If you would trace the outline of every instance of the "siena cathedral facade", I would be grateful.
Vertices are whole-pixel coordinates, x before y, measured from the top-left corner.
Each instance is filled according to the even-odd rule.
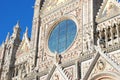
[[[120,0],[36,0],[34,7],[34,14],[32,24],[33,22],[32,29],[31,38],[28,37],[28,28],[23,35],[22,41],[20,38],[20,27],[18,22],[14,27],[12,35],[8,34],[4,43],[0,47],[0,80],[120,80]]]

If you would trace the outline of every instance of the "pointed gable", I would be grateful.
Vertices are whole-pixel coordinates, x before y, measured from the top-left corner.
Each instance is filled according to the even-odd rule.
[[[100,80],[98,79],[102,80],[100,79],[107,80],[118,80],[120,77],[115,74],[119,72],[117,71],[116,70],[110,63],[108,63],[105,59],[104,60],[101,56],[97,61],[95,65],[96,66],[92,66],[94,67],[91,72],[89,77],[88,80]]]
[[[101,7],[96,17],[96,22],[99,23],[106,20],[116,16],[120,14],[120,5],[118,1],[116,0],[104,0],[104,2],[103,2]]]
[[[21,43],[20,47],[19,47],[16,55],[17,57],[21,55],[22,54],[29,53],[30,46],[27,40],[23,40]]]
[[[53,74],[50,79],[51,80],[66,80],[64,78],[57,68],[56,68]]]
[[[83,80],[96,80],[101,79],[99,80],[104,79],[105,80],[110,78],[110,80],[115,80],[120,79],[120,77],[116,74],[119,74],[120,72],[120,67],[119,62],[115,59],[117,58],[113,58],[115,57],[113,56],[109,53],[108,53],[101,51],[102,50],[98,47],[95,47],[96,51],[98,52],[94,58],[94,59],[90,65],[88,70],[87,71],[87,72],[83,78]],[[114,77],[111,77],[112,76]]]
[[[19,47],[16,55],[17,57],[23,54],[29,53],[30,49],[30,41],[28,37],[28,28],[26,28],[26,31],[23,37],[23,39]]]
[[[58,64],[54,64],[56,65],[53,65],[53,67],[48,75],[47,80],[72,80],[68,78],[62,69]]]
[[[107,61],[105,61],[107,60],[102,57],[98,57],[97,59],[93,60],[93,62],[92,62],[90,67],[89,65],[90,69],[86,72],[90,74],[86,74],[86,76],[84,76],[83,80],[100,80],[98,79],[102,80],[100,79],[109,80],[107,79],[112,80],[116,80],[120,78],[120,77],[116,75],[116,73],[120,73]],[[95,65],[93,65],[94,62]],[[87,75],[88,78],[86,78]]]

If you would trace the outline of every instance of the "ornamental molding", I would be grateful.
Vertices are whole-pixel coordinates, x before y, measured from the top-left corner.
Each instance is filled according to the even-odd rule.
[[[41,15],[40,15],[42,22],[45,23],[49,22],[57,18],[58,17],[62,16],[69,13],[74,11],[75,10],[79,8],[81,9],[82,8],[80,4],[81,4],[81,1],[73,1],[72,3],[68,3],[70,4],[63,6],[65,7],[57,8],[56,6],[57,9],[53,11],[51,9],[51,12],[47,12],[47,13],[43,15],[45,16]]]
[[[64,10],[63,13],[69,10],[70,9],[76,8],[76,6],[80,6],[80,2],[82,1],[76,0],[55,0],[54,2],[51,0],[46,0],[48,1],[44,2],[44,4],[40,12],[41,12],[41,17],[45,17],[47,15],[57,11],[57,10],[61,10],[61,8]],[[55,3],[58,1],[61,2],[59,5]],[[54,4],[52,6],[50,5],[46,5],[49,4]],[[65,1],[64,3],[62,2]],[[44,14],[45,13],[47,14]]]
[[[56,64],[54,64],[52,69],[51,70],[48,75],[47,80],[73,80],[68,76],[70,75],[66,75],[68,74],[64,71],[66,70],[63,70],[63,69],[60,65]]]
[[[97,26],[97,30],[100,30],[107,29],[114,26],[115,25],[119,25],[120,23],[120,15],[119,15],[115,17],[105,21],[98,24]]]

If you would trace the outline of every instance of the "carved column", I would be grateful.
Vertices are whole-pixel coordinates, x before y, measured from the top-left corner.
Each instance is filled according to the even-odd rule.
[[[109,27],[105,28],[105,36],[106,48],[108,47],[108,28]]]
[[[76,67],[76,80],[79,80],[80,78],[80,72],[79,67],[80,69],[79,64],[79,62],[77,60],[75,64],[77,65],[75,65]]]
[[[111,26],[110,29],[111,37],[110,35],[111,41],[111,45],[112,45],[114,40],[113,39],[113,26]]]
[[[99,34],[99,39],[98,40],[100,41],[98,41],[100,48],[101,46],[101,42],[100,42],[102,38],[101,34],[102,32],[100,29]]]

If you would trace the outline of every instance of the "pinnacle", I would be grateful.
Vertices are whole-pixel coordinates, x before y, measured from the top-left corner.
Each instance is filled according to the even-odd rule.
[[[16,29],[17,28],[21,27],[20,26],[19,27],[20,23],[18,19],[16,26],[15,24]]]
[[[23,39],[28,38],[28,27],[26,25],[26,30],[23,36]]]
[[[6,39],[6,43],[8,41],[10,37],[10,33],[8,32]]]
[[[28,27],[26,25],[26,29],[25,33],[28,33]]]

